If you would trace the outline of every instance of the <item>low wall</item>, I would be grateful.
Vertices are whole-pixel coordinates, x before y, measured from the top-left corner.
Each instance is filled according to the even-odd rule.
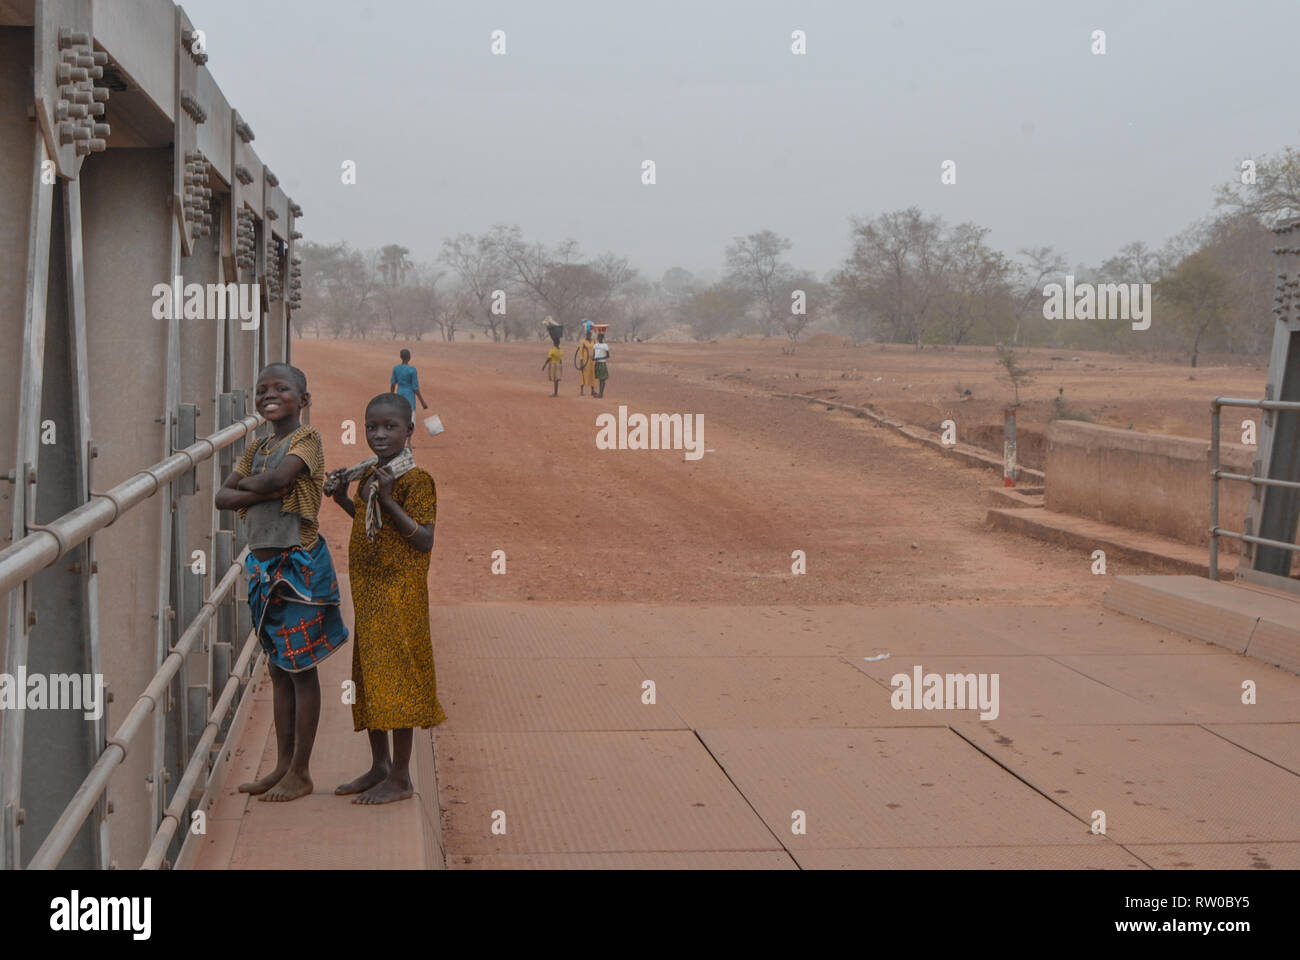
[[[1076,421],[1057,420],[1048,426],[1046,460],[1046,507],[1051,510],[1158,534],[1193,545],[1208,545],[1210,485],[1209,441],[1131,431]],[[1250,484],[1220,481],[1220,527],[1241,532],[1251,493]],[[1221,444],[1221,470],[1250,475],[1257,448],[1225,443]],[[1240,553],[1240,541],[1220,537],[1220,548],[1225,552]]]

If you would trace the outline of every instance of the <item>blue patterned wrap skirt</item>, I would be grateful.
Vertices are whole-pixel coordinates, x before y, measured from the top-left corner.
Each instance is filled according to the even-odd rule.
[[[249,600],[253,623],[272,664],[287,672],[294,673],[312,669],[347,641],[349,634],[341,616],[339,586],[329,550],[323,537],[318,536],[316,544],[310,550],[300,547],[285,551],[265,561],[260,561],[250,552],[245,562],[249,577]]]

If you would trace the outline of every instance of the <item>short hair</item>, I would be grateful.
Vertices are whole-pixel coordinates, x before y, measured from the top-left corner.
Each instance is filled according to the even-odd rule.
[[[298,368],[283,362],[276,362],[265,366],[258,375],[259,381],[271,371],[284,371],[287,375],[287,379],[291,381],[300,394],[307,394],[307,379],[305,373]]]
[[[408,421],[413,421],[413,408],[410,402],[403,395],[396,393],[385,393],[374,396],[368,403],[366,408],[367,412],[376,407],[385,406],[393,408]]]
[[[405,361],[411,359],[411,350],[403,348],[399,354],[400,358]]]

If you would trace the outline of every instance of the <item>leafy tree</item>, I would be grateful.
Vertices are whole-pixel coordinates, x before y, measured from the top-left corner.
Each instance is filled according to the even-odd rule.
[[[380,274],[385,280],[389,287],[398,287],[403,285],[406,273],[412,269],[412,264],[409,258],[409,249],[394,243],[381,248],[378,259],[378,267]]]
[[[1244,172],[1239,170],[1234,180],[1219,187],[1215,205],[1227,207],[1230,211],[1245,213],[1258,219],[1267,226],[1272,226],[1279,220],[1300,215],[1300,150],[1287,146],[1277,156],[1266,156],[1254,161],[1254,183],[1242,183]]]
[[[715,338],[733,332],[744,323],[744,314],[750,299],[748,293],[737,289],[724,282],[712,285],[691,295],[682,307],[682,317],[698,340]]]
[[[1191,367],[1196,368],[1202,339],[1210,328],[1221,321],[1228,305],[1229,289],[1228,279],[1214,264],[1213,259],[1207,251],[1201,250],[1187,257],[1167,276],[1160,282],[1161,301],[1169,306],[1176,326],[1190,342]]]

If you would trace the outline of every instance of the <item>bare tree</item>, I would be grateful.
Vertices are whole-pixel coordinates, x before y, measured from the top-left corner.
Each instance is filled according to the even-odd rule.
[[[792,248],[792,241],[767,229],[742,237],[736,237],[725,251],[728,284],[734,289],[747,291],[758,307],[760,329],[767,337],[783,327],[786,305],[781,302],[781,293],[793,271],[789,264],[781,259],[782,254]]]
[[[491,232],[476,236],[465,233],[444,240],[439,260],[449,266],[459,277],[461,288],[473,298],[474,308],[472,315],[465,322],[474,324],[487,332],[494,341],[500,341],[505,331],[505,314],[498,310],[498,305],[504,302],[510,264],[503,257],[496,233],[506,228],[497,227]]]
[[[642,339],[662,323],[667,307],[655,286],[643,280],[628,283],[620,296],[610,303],[617,309],[617,319],[623,340],[635,340]]]
[[[607,252],[589,263],[584,260],[576,240],[566,240],[550,248],[539,242],[530,244],[524,241],[518,227],[493,227],[492,242],[506,264],[515,283],[544,306],[553,318],[573,331],[578,320],[587,317],[598,317],[621,287],[636,276],[626,259]]]
[[[1022,249],[1017,252],[1026,260],[1013,266],[1015,282],[1019,292],[1014,301],[1013,314],[1015,325],[1011,338],[1011,344],[1019,344],[1024,320],[1032,315],[1041,318],[1044,299],[1044,288],[1047,283],[1064,277],[1067,268],[1065,257],[1049,245]]]
[[[830,313],[831,290],[808,271],[793,272],[782,280],[777,292],[785,306],[785,312],[780,315],[781,328],[791,343],[787,351],[793,355],[799,339],[807,328]]]
[[[853,249],[835,279],[842,303],[854,304],[859,309],[867,308],[882,319],[894,339],[912,343],[919,350],[932,323],[934,310],[942,294],[941,286],[947,253],[942,219],[924,217],[918,207],[883,214],[873,220],[853,219]]]
[[[680,267],[673,267],[666,270],[658,284],[660,295],[668,308],[673,311],[678,311],[687,299],[702,286],[692,273]]]
[[[305,243],[298,248],[303,260],[304,287],[310,294],[304,298],[304,306],[310,305],[315,312],[318,332],[322,321],[333,337],[351,337],[364,336],[370,325],[374,296],[378,287],[373,255],[368,256],[342,242],[332,245]]]
[[[474,326],[479,312],[479,305],[477,299],[469,288],[462,286],[443,298],[442,308],[438,315],[438,327],[444,340],[448,342],[454,342],[457,329]]]
[[[991,249],[983,242],[989,231],[970,222],[956,226],[947,241],[945,286],[946,294],[944,302],[949,345],[959,347],[979,326],[992,332],[999,315],[1006,311],[1011,299],[1009,279],[1012,266],[1002,254]]]

